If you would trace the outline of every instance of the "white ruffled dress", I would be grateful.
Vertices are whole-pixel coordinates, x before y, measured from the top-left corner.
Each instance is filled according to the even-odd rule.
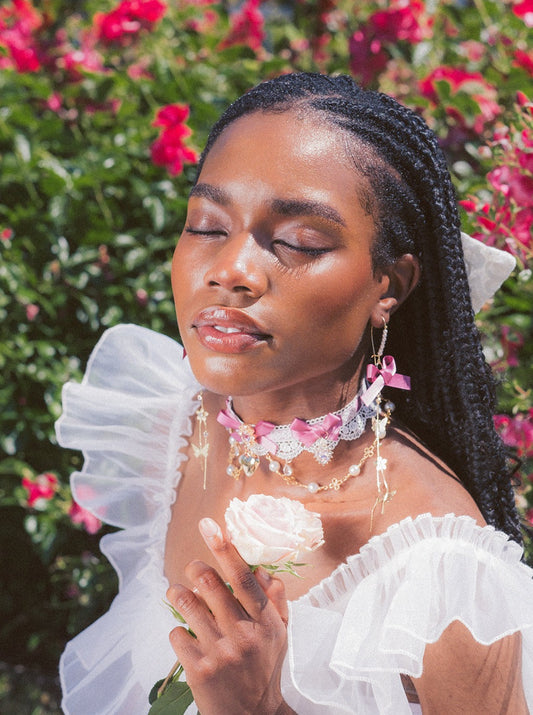
[[[177,623],[163,603],[167,586],[164,571],[165,538],[184,456],[180,451],[190,437],[198,387],[179,344],[169,338],[137,326],[121,325],[107,331],[93,350],[82,384],[68,383],[63,390],[64,412],[57,425],[58,440],[62,446],[84,450],[84,469],[71,477],[75,500],[102,520],[123,530],[102,538],[101,547],[119,575],[119,592],[108,612],[69,643],[59,663],[66,715],[146,715],[150,687],[167,673],[175,659],[167,635]],[[436,641],[450,622],[460,620],[480,643],[487,644],[521,630],[523,645],[523,680],[528,704],[533,713],[533,571],[521,562],[521,548],[491,527],[479,527],[470,517],[449,515],[437,518],[425,513],[414,519],[406,519],[377,536],[305,595],[290,604],[287,653],[281,682],[285,699],[299,715],[334,715],[345,713],[409,715],[421,709],[408,703],[399,675],[421,676],[425,644]]]

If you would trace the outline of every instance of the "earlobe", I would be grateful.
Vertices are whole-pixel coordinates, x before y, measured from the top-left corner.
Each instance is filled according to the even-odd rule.
[[[418,258],[411,254],[405,254],[383,270],[383,278],[387,280],[388,287],[377,303],[371,315],[371,323],[374,328],[379,328],[383,326],[383,321],[389,323],[390,317],[407,298],[416,287],[420,279],[421,269]]]

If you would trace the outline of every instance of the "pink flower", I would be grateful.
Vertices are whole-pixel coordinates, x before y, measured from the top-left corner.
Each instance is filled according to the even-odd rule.
[[[61,109],[62,105],[62,98],[60,94],[54,91],[50,96],[46,102],[46,106],[52,111],[57,112]]]
[[[525,175],[517,168],[505,165],[496,168],[487,175],[488,180],[496,190],[501,192],[504,196],[515,201],[520,206],[533,206],[533,177]]]
[[[250,565],[271,565],[300,561],[306,553],[314,551],[324,543],[321,519],[318,514],[305,509],[302,503],[285,497],[275,498],[269,495],[253,494],[244,502],[236,498],[232,499],[225,513],[226,528],[231,541],[243,559]]]
[[[527,27],[533,27],[533,0],[524,0],[518,3],[513,6],[512,10],[514,14],[518,17],[523,19]]]
[[[467,59],[473,62],[478,62],[485,57],[487,52],[487,48],[485,44],[481,42],[474,40],[467,40],[460,43],[460,47],[466,55]]]
[[[12,228],[5,228],[0,231],[0,238],[2,241],[6,241],[10,240],[13,236],[14,232]]]
[[[98,532],[102,525],[102,522],[90,512],[75,502],[73,502],[68,513],[73,524],[82,525],[89,534],[94,534]]]
[[[354,33],[349,41],[350,61],[351,69],[354,75],[358,76],[363,84],[367,84],[378,74],[383,70],[390,58],[388,47],[400,41],[416,44],[431,36],[432,19],[426,15],[424,2],[417,0],[413,2],[403,2],[403,0],[397,0],[392,2],[390,7],[376,12],[370,16],[366,24]]]
[[[494,423],[497,430],[506,444],[516,449],[519,457],[526,458],[533,457],[533,407],[526,413],[520,413],[514,417],[510,417],[507,415],[494,415]]]
[[[463,115],[456,107],[448,106],[446,112],[455,119],[459,125],[465,128],[472,129],[477,133],[481,133],[487,123],[491,123],[502,111],[497,102],[497,89],[485,80],[479,72],[472,73],[458,67],[439,66],[419,83],[420,89],[423,95],[437,106],[439,102],[437,83],[446,81],[455,95],[460,92],[466,94],[477,103],[480,113],[472,117]]]
[[[130,78],[134,80],[143,79],[154,79],[153,75],[147,70],[149,63],[148,59],[131,64],[127,69],[127,73]]]
[[[136,299],[139,305],[143,307],[145,307],[148,303],[148,294],[146,290],[144,289],[138,289],[136,292]]]
[[[43,19],[28,0],[12,0],[11,4],[0,8],[0,46],[7,48],[10,58],[6,66],[12,66],[19,72],[34,72],[41,68],[42,62],[42,51],[36,38],[36,34],[43,24]]]
[[[94,17],[94,23],[98,37],[102,42],[123,44],[131,37],[138,34],[142,29],[150,29],[164,14],[167,6],[160,0],[122,0],[116,8],[107,14],[97,12]]]
[[[28,494],[27,502],[29,507],[40,509],[44,508],[46,504],[54,495],[57,490],[58,484],[58,479],[53,473],[45,472],[33,478],[25,476],[22,480],[22,486],[27,490]]]
[[[527,71],[531,75],[533,75],[533,49],[528,52],[521,50],[514,51],[513,66],[519,67]]]
[[[171,175],[178,175],[183,169],[184,163],[195,163],[198,157],[195,151],[185,146],[184,141],[192,132],[185,122],[189,115],[189,109],[187,105],[173,104],[164,107],[158,111],[153,125],[164,128],[159,137],[151,146],[151,156],[154,164],[166,167]]]
[[[28,321],[31,322],[36,318],[40,311],[40,307],[35,304],[31,303],[27,305],[26,306],[26,316]]]
[[[106,72],[103,57],[95,48],[98,37],[96,32],[93,28],[91,31],[81,31],[79,34],[79,45],[76,49],[63,52],[61,57],[57,61],[57,65],[68,73],[68,77],[71,82],[80,81],[83,77],[85,72],[95,72],[102,73]]]
[[[524,335],[512,333],[510,327],[504,324],[501,329],[501,341],[504,352],[507,365],[511,367],[517,367],[519,364],[519,352],[524,344]]]
[[[220,43],[219,48],[224,49],[236,45],[246,45],[256,52],[261,47],[264,37],[264,19],[262,14],[258,8],[262,0],[246,0],[239,11],[235,13],[231,16],[231,27],[228,36]]]

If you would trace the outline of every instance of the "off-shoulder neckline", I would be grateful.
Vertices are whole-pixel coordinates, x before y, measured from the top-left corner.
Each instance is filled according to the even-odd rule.
[[[440,543],[449,547],[450,542],[468,544],[474,549],[484,551],[487,557],[495,557],[506,562],[520,562],[523,552],[521,547],[503,532],[497,530],[491,525],[479,525],[472,516],[451,513],[437,517],[426,511],[414,517],[409,516],[391,525],[383,532],[373,536],[363,545],[359,551],[349,556],[327,576],[313,586],[304,594],[291,602],[292,606],[303,604],[314,606],[327,606],[342,598],[345,594],[365,577],[385,567],[395,559],[400,558],[413,548],[432,539],[438,539]]]

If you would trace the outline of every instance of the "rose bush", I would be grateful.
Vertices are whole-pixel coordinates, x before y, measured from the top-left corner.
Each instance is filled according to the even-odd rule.
[[[305,554],[314,551],[324,543],[322,525],[319,515],[306,509],[302,503],[286,498],[275,498],[269,495],[253,494],[244,502],[237,498],[233,498],[225,512],[225,523],[229,538],[243,559],[250,565],[272,566],[298,562],[305,559]]]
[[[500,378],[497,426],[517,462],[522,483],[517,491],[526,529],[533,518],[532,460],[533,352],[532,207],[530,203],[533,145],[531,133],[532,17],[530,0],[477,0],[473,3],[384,0],[313,0],[307,2],[180,0],[86,0],[82,2],[5,0],[0,5],[0,363],[2,369],[0,428],[0,649],[12,662],[45,664],[54,671],[63,643],[107,608],[117,585],[112,571],[98,551],[99,536],[107,531],[74,507],[68,486],[69,474],[81,466],[80,454],[57,449],[52,425],[61,412],[60,389],[68,379],[80,379],[89,353],[104,328],[122,321],[139,323],[177,338],[169,275],[171,253],[185,215],[186,197],[195,171],[194,158],[203,146],[209,128],[226,105],[262,78],[295,69],[353,73],[363,84],[388,92],[423,114],[437,134],[446,153],[460,199],[465,200],[463,222],[467,231],[518,255],[519,268],[478,318],[487,354]],[[47,473],[57,477],[57,488],[35,508],[29,502],[31,484]],[[32,589],[24,580],[32,573]]]

